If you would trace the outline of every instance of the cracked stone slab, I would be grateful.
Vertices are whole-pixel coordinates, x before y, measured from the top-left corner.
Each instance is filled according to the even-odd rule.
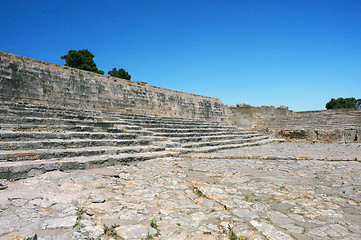
[[[259,215],[254,212],[249,210],[250,209],[232,209],[234,210],[230,211],[238,217],[244,220],[247,220],[248,221],[252,219],[259,218]]]
[[[148,238],[146,237],[150,235],[154,236],[157,232],[155,229],[145,225],[142,225],[138,224],[140,225],[135,225],[121,226],[117,228],[116,229],[116,233],[121,237],[126,240],[131,239],[143,239]]]
[[[49,219],[45,220],[45,221],[42,228],[45,230],[45,229],[49,229],[66,228],[71,228],[76,224],[77,218],[76,216],[68,216],[70,217],[61,218]]]
[[[274,226],[264,222],[260,222],[256,220],[251,220],[250,222],[252,225],[253,226],[270,240],[293,240],[293,238],[287,234],[281,231],[277,230]]]
[[[35,231],[31,230],[24,230],[26,229],[22,230],[14,231],[4,235],[0,235],[0,239],[3,240],[13,240],[17,239],[32,240],[36,240],[38,239],[36,234]]]

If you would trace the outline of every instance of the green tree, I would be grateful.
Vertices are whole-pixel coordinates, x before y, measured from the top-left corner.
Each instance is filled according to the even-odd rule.
[[[116,68],[113,68],[111,72],[110,70],[108,73],[110,76],[120,78],[129,80],[131,79],[131,75],[129,75],[129,73],[122,68],[121,67],[118,71]]]
[[[332,109],[349,108],[360,109],[361,99],[356,100],[355,98],[340,98],[336,99],[332,98],[326,105],[327,110],[328,109]]]
[[[67,66],[83,70],[89,71],[100,74],[104,74],[104,71],[98,69],[93,59],[94,55],[86,49],[85,49],[77,51],[75,50],[69,50],[67,55],[62,56],[61,59],[64,59],[66,62],[65,66]]]

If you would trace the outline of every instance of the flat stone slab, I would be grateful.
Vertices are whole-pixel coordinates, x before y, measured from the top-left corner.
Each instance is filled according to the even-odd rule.
[[[17,231],[13,231],[9,233],[3,234],[5,235],[0,235],[1,239],[4,240],[25,239],[23,240],[37,240],[37,236],[35,232],[36,231],[28,230],[19,230]]]
[[[154,237],[157,231],[149,226],[141,225],[129,225],[127,226],[121,226],[117,228],[116,229],[116,233],[121,237],[126,240],[131,239],[144,239]]]
[[[270,240],[293,240],[293,238],[281,231],[280,231],[273,226],[267,223],[261,222],[254,220],[250,221],[250,222],[252,225],[253,226]]]
[[[71,217],[59,218],[51,219],[47,219],[45,220],[43,225],[43,229],[49,229],[66,228],[71,228],[76,225],[77,216],[69,216]]]

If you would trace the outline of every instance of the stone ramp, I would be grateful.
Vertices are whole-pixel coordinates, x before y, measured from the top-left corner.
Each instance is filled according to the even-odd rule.
[[[192,153],[203,153],[235,148],[265,144],[276,141],[260,134],[215,122],[196,119],[188,119],[125,114],[71,109],[67,108],[8,103],[1,103],[0,108],[0,122],[1,126],[0,133],[0,178],[13,179],[25,178],[49,171],[59,170],[82,169],[113,165],[122,162],[174,156]]]

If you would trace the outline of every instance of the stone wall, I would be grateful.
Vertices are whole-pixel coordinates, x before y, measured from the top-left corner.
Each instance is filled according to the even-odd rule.
[[[152,86],[122,79],[97,74],[28,58],[0,51],[0,100],[5,102],[25,102],[33,104],[38,104],[56,106],[62,106],[82,109],[111,111],[125,113],[170,117],[193,118],[209,119],[215,121],[223,121],[227,122],[227,116],[229,116],[229,109],[221,103],[219,99],[201,96]]]
[[[260,120],[274,117],[277,118],[283,116],[288,116],[293,115],[293,111],[288,110],[288,107],[283,106],[276,108],[273,106],[267,106],[255,107],[248,105],[243,105],[241,106],[228,106],[231,112],[231,118],[234,125],[244,128],[255,128],[260,121]]]
[[[284,138],[292,141],[307,142],[361,142],[361,110],[357,111],[350,109],[327,110],[315,111],[295,112],[291,111],[286,107],[282,107],[276,108],[272,106],[253,107],[248,105],[239,107],[230,107],[232,114],[232,118],[235,125],[256,130],[271,137]]]
[[[285,107],[276,108],[267,106],[253,107],[248,105],[228,106],[221,103],[219,99],[165,89],[131,81],[97,74],[28,58],[0,51],[0,100],[6,102],[25,103],[103,111],[109,111],[132,114],[168,117],[197,118],[233,124],[240,127],[256,130],[274,137],[286,138],[295,141],[330,142],[361,142],[361,111],[343,110],[332,110],[301,112],[294,112]]]

